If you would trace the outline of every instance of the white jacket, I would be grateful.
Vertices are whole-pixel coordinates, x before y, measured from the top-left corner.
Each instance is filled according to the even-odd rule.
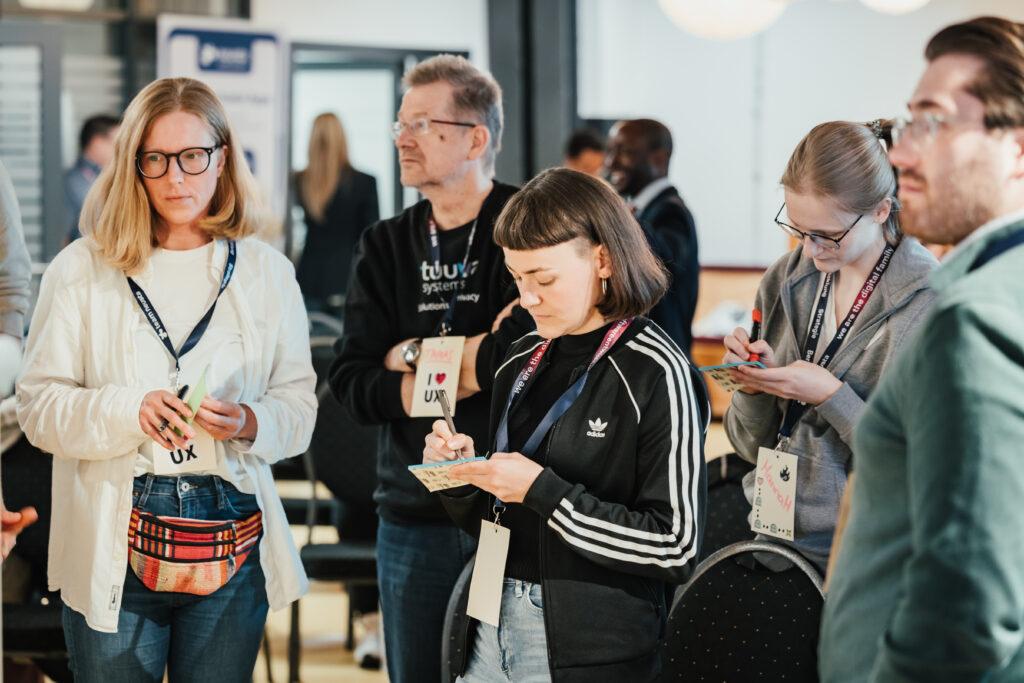
[[[50,590],[61,590],[64,603],[84,615],[93,630],[116,633],[127,560],[127,538],[134,468],[140,445],[148,439],[137,421],[143,396],[156,387],[141,385],[136,368],[134,332],[146,322],[130,292],[125,275],[104,262],[89,239],[79,239],[61,252],[45,271],[30,329],[23,370],[17,385],[18,418],[32,444],[53,454],[53,499],[48,571]],[[270,464],[305,451],[311,438],[316,413],[315,380],[308,339],[308,320],[292,266],[282,254],[252,237],[239,241],[236,270],[217,307],[233,306],[241,327],[244,379],[240,400],[250,406],[259,423],[255,442],[225,442],[228,452],[241,460],[256,489],[255,494],[263,512],[264,534],[260,555],[270,607],[279,610],[305,593],[308,586],[271,473]],[[226,244],[218,240],[211,267],[221,271],[226,257]],[[136,279],[144,289],[152,275],[147,267]]]

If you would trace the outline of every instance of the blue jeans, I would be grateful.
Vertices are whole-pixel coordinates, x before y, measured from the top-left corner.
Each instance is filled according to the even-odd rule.
[[[475,637],[471,647],[466,673],[458,679],[458,683],[495,683],[499,681],[508,681],[518,683],[550,683],[551,677],[549,666],[541,584],[506,578],[504,582],[498,628],[478,621]]]
[[[377,564],[388,673],[391,683],[427,683],[441,680],[441,648],[444,617],[449,597],[462,570],[475,552],[476,540],[452,525],[417,525],[392,523],[382,518],[378,527],[377,542]]]
[[[258,547],[252,551],[239,571],[221,588],[209,596],[150,591],[128,567],[116,634],[104,633],[90,629],[82,615],[64,606],[63,618],[65,636],[76,683],[137,683],[162,681],[166,669],[171,683],[241,683],[251,681],[268,609],[268,605]],[[233,486],[216,476],[158,477],[146,474],[135,479],[133,490],[133,505],[154,514],[206,520],[229,520],[247,517],[259,509],[254,496],[242,493]]]

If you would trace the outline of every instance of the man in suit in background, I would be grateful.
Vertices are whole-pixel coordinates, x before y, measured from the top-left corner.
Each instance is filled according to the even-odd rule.
[[[654,251],[662,260],[671,275],[670,290],[648,315],[674,339],[683,352],[689,355],[692,339],[691,327],[697,300],[699,267],[696,229],[692,215],[667,176],[673,147],[671,134],[667,127],[657,121],[649,119],[637,119],[617,122],[610,133],[606,165],[609,181],[630,204]]]

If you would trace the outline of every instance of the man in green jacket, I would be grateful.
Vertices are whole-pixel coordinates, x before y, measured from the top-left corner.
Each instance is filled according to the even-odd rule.
[[[932,38],[924,52],[929,63],[909,104],[912,119],[897,123],[890,159],[900,172],[899,196],[905,232],[931,242],[956,245],[931,278],[937,301],[915,338],[885,373],[855,431],[853,465],[857,477],[849,521],[833,573],[821,630],[820,670],[823,681],[1024,681],[1024,270],[1024,25],[1001,19],[983,18],[945,28]]]

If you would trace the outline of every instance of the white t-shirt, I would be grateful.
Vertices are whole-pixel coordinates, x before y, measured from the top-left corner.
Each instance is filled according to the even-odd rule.
[[[212,264],[215,243],[211,243],[191,250],[166,250],[158,247],[151,256],[152,281],[144,290],[168,332],[173,346],[177,351],[209,308],[217,295],[224,263]],[[205,367],[207,392],[215,398],[226,395],[237,395],[237,391],[230,391],[236,384],[240,390],[242,379],[242,359],[241,336],[238,318],[227,297],[222,296],[207,329],[196,346],[180,358],[182,384],[194,389]],[[135,334],[139,375],[152,383],[153,389],[162,388],[174,392],[175,367],[174,360],[147,320],[141,316]],[[216,442],[217,469],[204,473],[220,476],[244,492],[253,493],[254,489],[240,462],[227,456],[222,442]],[[134,476],[154,472],[153,457],[154,442],[148,441],[140,450]]]

